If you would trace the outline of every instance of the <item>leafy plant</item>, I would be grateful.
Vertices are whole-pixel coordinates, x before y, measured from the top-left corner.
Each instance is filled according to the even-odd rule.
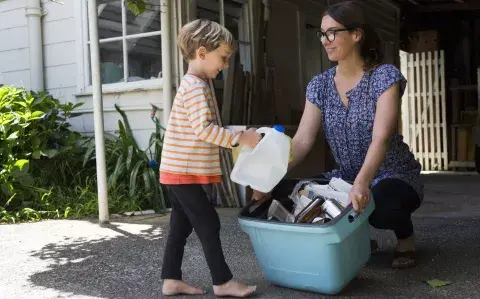
[[[136,16],[143,13],[145,11],[146,5],[146,0],[126,0],[125,2],[129,10]]]
[[[65,121],[69,117],[74,117],[72,111],[82,104],[62,104],[56,99],[44,92],[38,93],[31,92],[10,86],[1,86],[0,92],[0,206],[9,205],[13,207],[20,207],[28,200],[35,196],[40,197],[49,190],[42,188],[35,187],[33,178],[29,170],[30,160],[50,159],[60,154],[69,152],[74,153],[81,150],[76,145],[87,137],[82,137],[78,132],[73,132],[69,129],[70,125]]]
[[[128,194],[128,198],[146,199],[145,205],[149,205],[157,212],[161,212],[165,210],[165,193],[158,179],[158,165],[163,143],[163,137],[160,132],[160,128],[157,128],[156,132],[151,135],[149,144],[146,151],[141,149],[134,138],[129,122],[128,118],[125,113],[116,103],[115,107],[123,119],[118,121],[119,131],[119,136],[107,135],[105,142],[105,146],[109,193],[113,196],[117,196],[124,193]],[[94,158],[95,145],[93,142],[88,149],[83,163],[87,163]],[[154,153],[150,150],[154,146]],[[150,153],[151,159],[147,153]]]
[[[0,223],[5,222],[37,221],[41,219],[95,217],[98,213],[98,201],[93,139],[72,131],[68,119],[78,115],[73,112],[80,104],[67,103],[63,104],[46,93],[35,93],[9,86],[1,86],[0,92]],[[119,136],[107,135],[106,151],[109,180],[109,212],[116,213],[151,208],[160,211],[164,211],[166,198],[158,179],[158,166],[163,143],[163,139],[160,127],[152,134],[148,148],[144,150],[140,149],[133,136],[127,117],[120,108],[116,106],[123,119],[119,124]]]

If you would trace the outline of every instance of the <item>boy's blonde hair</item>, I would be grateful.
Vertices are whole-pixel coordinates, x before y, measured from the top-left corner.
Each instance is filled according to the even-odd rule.
[[[186,61],[189,61],[195,58],[197,49],[203,46],[209,52],[218,48],[222,42],[226,43],[234,53],[236,49],[236,44],[233,36],[228,29],[213,21],[202,19],[198,19],[183,26],[180,31],[177,41],[182,54]]]

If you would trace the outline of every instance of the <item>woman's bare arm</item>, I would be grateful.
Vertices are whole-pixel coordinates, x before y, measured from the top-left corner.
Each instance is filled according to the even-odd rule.
[[[289,165],[288,170],[292,169],[303,161],[310,151],[314,143],[318,133],[321,123],[321,110],[309,101],[307,99],[304,110],[299,127],[292,141],[293,147],[293,158]]]
[[[399,84],[395,84],[382,94],[377,101],[377,106],[374,123],[372,137],[372,141],[367,153],[364,163],[356,179],[357,183],[362,183],[369,186],[375,177],[378,170],[383,163],[386,155],[389,149],[390,140],[397,127],[400,110]]]

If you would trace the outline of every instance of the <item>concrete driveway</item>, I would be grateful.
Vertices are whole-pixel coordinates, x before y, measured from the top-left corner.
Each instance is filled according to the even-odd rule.
[[[168,229],[168,217],[144,217],[114,219],[111,226],[102,228],[93,221],[47,221],[36,223],[0,226],[1,273],[0,278],[0,299],[21,298],[161,298],[161,283],[159,279],[165,239]],[[337,298],[439,298],[443,297],[464,298],[480,298],[480,254],[473,252],[480,247],[480,176],[425,175],[426,195],[424,204],[415,214],[414,220],[420,256],[419,267],[401,271],[388,268],[395,243],[393,233],[374,231],[379,240],[380,252],[374,255],[358,276]],[[229,209],[219,209],[222,221],[222,239],[227,260],[236,278],[246,283],[259,285],[257,298],[323,298],[318,294],[308,293],[274,286],[265,281],[252,250],[248,236],[241,231],[236,216],[239,210]],[[209,294],[195,298],[212,298],[209,274],[200,244],[196,236],[192,235],[187,244],[184,262],[184,279],[209,290]],[[424,282],[429,279],[451,280],[451,285],[434,289]]]

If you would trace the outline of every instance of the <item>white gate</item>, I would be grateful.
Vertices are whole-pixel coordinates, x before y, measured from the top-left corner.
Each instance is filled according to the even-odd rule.
[[[422,171],[440,170],[448,170],[447,126],[446,111],[445,73],[444,68],[444,50],[411,54],[402,51],[400,52],[401,64],[401,71],[408,81],[407,87],[402,99],[402,132],[405,142],[409,145],[410,149],[422,166]]]

